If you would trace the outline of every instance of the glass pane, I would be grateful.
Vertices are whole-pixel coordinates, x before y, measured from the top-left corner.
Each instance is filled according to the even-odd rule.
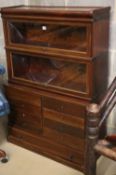
[[[61,49],[65,49],[74,50],[82,52],[87,52],[87,27],[85,26],[72,26],[64,25],[46,24],[35,23],[17,22],[9,22],[10,34],[12,44],[13,43],[19,43],[31,45],[36,45],[40,46],[56,48]]]
[[[34,83],[38,83],[45,86],[53,86],[59,88],[66,88],[64,89],[79,91],[86,92],[86,70],[87,72],[86,64],[82,64],[75,62],[69,62],[62,60],[58,60],[46,58],[30,56],[25,55],[13,54],[12,57],[13,73],[16,78],[19,78],[23,80],[29,81]]]

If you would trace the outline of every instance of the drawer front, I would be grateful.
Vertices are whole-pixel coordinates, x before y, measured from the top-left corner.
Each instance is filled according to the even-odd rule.
[[[35,147],[33,151],[38,152],[53,158],[56,160],[60,160],[60,161],[65,163],[66,165],[67,163],[69,164],[73,167],[78,168],[76,167],[82,168],[84,161],[84,149],[82,153],[68,147],[55,142],[52,141],[54,140],[46,140],[46,139],[42,137],[38,137],[30,135],[27,133],[26,133],[19,129],[12,128],[12,130],[10,127],[9,133],[10,133],[9,137],[10,139],[13,135],[15,141],[16,141],[16,139],[18,144],[22,143],[22,145],[26,143],[30,144],[32,149],[32,146],[36,146]]]
[[[26,121],[23,119],[21,120],[17,119],[22,117],[22,113],[20,113],[16,116],[17,117],[12,120],[14,120],[13,123],[10,119],[11,122],[9,122],[9,125],[13,127],[20,128],[18,129],[24,130],[30,133],[32,133],[37,135],[41,133],[42,131],[42,127],[39,122],[32,122],[32,123],[28,121]],[[12,117],[13,118],[14,113],[11,113],[13,114],[9,117]],[[33,117],[34,119],[34,116]]]
[[[34,121],[36,124],[37,121],[41,121],[41,114],[40,109],[34,106],[31,106],[31,107],[27,105],[25,109],[25,107],[23,108],[21,108],[12,104],[12,101],[10,107],[11,108],[11,112],[15,114],[17,116],[19,113],[20,115],[20,117],[16,120],[21,120],[31,122],[33,123]],[[26,109],[30,108],[29,109],[29,110]]]
[[[43,136],[46,138],[48,138],[52,140],[57,143],[59,143],[63,145],[71,147],[73,149],[75,149],[81,152],[83,151],[84,147],[84,139],[79,137],[77,133],[76,135],[76,130],[74,127],[73,129],[68,126],[69,127],[65,126],[68,128],[63,128],[65,127],[60,124],[57,124],[57,126],[55,126],[56,122],[55,125],[53,121],[49,121],[54,128],[51,128],[46,121],[45,119],[44,125],[44,129]],[[72,129],[71,133],[70,131],[69,133],[70,129]]]
[[[13,126],[15,125],[16,126],[25,130],[26,130],[31,133],[33,132],[36,133],[40,133],[41,130],[42,132],[42,120],[41,109],[41,105],[40,96],[34,95],[31,93],[19,90],[20,89],[10,88],[8,89],[6,89],[6,94],[10,104],[10,107],[11,111],[9,115],[9,124]]]
[[[39,94],[36,94],[30,91],[28,91],[21,89],[13,87],[8,87],[8,89],[6,85],[5,92],[6,95],[9,100],[9,101],[13,99],[13,100],[18,101],[24,104],[24,103],[32,105],[41,107],[41,96],[40,98]]]
[[[10,99],[10,102],[11,110],[15,110],[14,109],[18,112],[19,110],[23,112],[21,113],[27,113],[31,115],[37,116],[41,116],[41,106],[35,106],[32,104],[26,103],[20,100]]]
[[[75,104],[68,102],[61,101],[54,99],[48,98],[45,97],[43,100],[43,110],[44,126],[44,130],[43,134],[45,138],[46,137],[52,139],[56,142],[59,142],[63,144],[79,150],[79,151],[83,151],[84,147],[85,129],[84,111],[85,109],[81,107],[79,108],[78,104]]]
[[[71,102],[69,102],[70,100],[69,98],[69,101],[65,100],[61,100],[53,98],[45,97],[43,97],[42,102],[43,100],[43,105],[45,109],[50,109],[50,110],[59,112],[69,115],[74,116],[80,118],[84,118],[85,116],[85,105]]]
[[[37,134],[41,132],[42,130],[42,119],[40,111],[40,109],[34,106],[35,107],[31,106],[30,108],[27,103],[26,109],[25,107],[21,108],[12,104],[12,101],[11,103],[11,112],[9,116],[9,124],[13,126],[15,125],[16,126],[22,129],[29,131],[31,133],[37,133]],[[29,111],[28,109],[27,111],[28,108],[29,107]],[[34,110],[34,114],[33,112]]]

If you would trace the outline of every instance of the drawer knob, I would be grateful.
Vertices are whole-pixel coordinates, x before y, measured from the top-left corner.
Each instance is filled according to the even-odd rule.
[[[59,126],[58,130],[61,132],[65,131],[64,130],[63,126]]]
[[[72,161],[74,159],[74,155],[72,153],[70,156],[70,160]]]
[[[24,122],[23,124],[22,122],[22,126],[25,127],[28,125]]]
[[[19,140],[23,140],[23,136],[18,136],[17,139]]]
[[[61,110],[65,109],[64,108],[63,104],[61,107]]]
[[[27,115],[24,113],[23,112],[22,117],[25,117]]]

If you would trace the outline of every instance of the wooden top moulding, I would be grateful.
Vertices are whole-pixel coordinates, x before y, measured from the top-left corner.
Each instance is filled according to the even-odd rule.
[[[31,15],[29,16],[36,15],[44,16],[59,17],[67,17],[80,18],[83,20],[85,20],[86,17],[86,20],[98,20],[100,15],[100,20],[102,15],[103,18],[108,17],[108,14],[110,13],[106,13],[110,10],[110,7],[59,7],[61,6],[56,7],[50,6],[52,7],[43,6],[45,7],[39,6],[28,6],[20,5],[22,6],[17,6],[7,7],[1,8],[0,11],[4,16],[4,14],[15,15],[21,14],[24,15]]]

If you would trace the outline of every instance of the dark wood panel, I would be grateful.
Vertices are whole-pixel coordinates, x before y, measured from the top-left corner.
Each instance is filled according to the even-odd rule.
[[[71,135],[67,134],[68,133],[61,132],[55,129],[45,126],[44,125],[43,135],[42,133],[43,137],[44,137],[48,139],[52,140],[56,143],[67,146],[68,147],[70,147],[74,149],[82,152],[83,151],[85,146],[85,142],[84,139]]]
[[[85,126],[85,120],[82,118],[84,117],[78,116],[78,113],[77,114],[77,116],[75,116],[65,113],[58,112],[50,109],[43,108],[43,117],[48,119],[53,120],[57,122],[58,122],[69,125],[73,127],[76,127],[80,129],[84,130]]]
[[[84,138],[84,131],[78,128],[70,126],[70,125],[63,124],[55,121],[44,118],[44,126],[45,126],[54,130],[54,129],[59,132],[62,133],[66,133],[70,135],[72,135],[76,137]]]
[[[15,108],[12,110],[11,108],[11,111],[8,117],[9,119],[9,123],[11,126],[15,126],[24,130],[26,130],[31,133],[40,134],[42,131],[43,127],[42,122],[42,118],[40,114],[35,114],[37,115],[31,114],[29,113],[19,109]]]
[[[13,110],[17,111],[17,114],[20,110],[20,112],[28,114],[31,116],[32,115],[40,117],[41,115],[41,106],[35,106],[32,104],[27,103],[29,102],[24,102],[21,100],[13,99],[11,98],[9,99],[10,105],[11,110]]]
[[[84,118],[85,116],[85,108],[84,104],[82,105],[81,105],[77,103],[73,103],[65,101],[61,101],[57,99],[53,98],[45,97],[43,97],[42,102],[44,108],[52,109],[53,110],[59,112],[65,113],[65,114],[77,116],[78,115],[80,117]]]
[[[15,126],[31,133],[31,132],[36,134],[40,134],[42,131],[43,126],[42,123],[41,104],[41,100],[40,96],[28,91],[21,89],[20,90],[16,88],[5,88],[6,95],[9,101],[10,106],[9,123],[11,126]]]
[[[93,34],[92,41],[93,46],[92,49],[92,56],[97,56],[101,53],[107,53],[109,45],[109,21],[107,17],[106,19],[100,20],[102,21],[97,21],[93,23],[93,32],[92,30]]]
[[[14,121],[12,120],[25,122],[36,123],[38,126],[41,125],[42,122],[41,121],[42,119],[41,114],[31,114],[26,111],[21,110],[16,108],[15,107],[12,111],[11,109],[11,112],[9,116],[11,116],[10,119],[10,120]]]
[[[109,64],[108,54],[109,53],[105,52],[104,53],[97,57],[96,58],[93,62],[93,69],[95,70],[94,75],[94,81],[93,79],[94,85],[93,83],[94,87],[94,90],[95,98],[97,101],[98,103],[101,100],[105,93],[108,87],[108,77],[109,71],[109,67],[108,63]],[[98,76],[99,75],[101,76]]]
[[[42,128],[38,125],[40,124],[36,125],[38,124],[33,122],[34,123],[31,123],[26,121],[26,122],[19,120],[21,121],[17,121],[14,123],[9,122],[9,126],[13,127],[17,127],[16,128],[24,131],[30,133],[37,135],[40,135],[42,132]]]
[[[18,89],[19,88],[12,88],[14,87],[10,88],[11,87],[5,89],[5,93],[8,99],[10,100],[15,99],[13,100],[17,100],[21,101],[20,100],[24,103],[31,104],[37,106],[39,106],[40,108],[41,104],[41,99],[39,95],[38,94],[34,94],[32,91],[31,93],[27,91],[22,88]]]

